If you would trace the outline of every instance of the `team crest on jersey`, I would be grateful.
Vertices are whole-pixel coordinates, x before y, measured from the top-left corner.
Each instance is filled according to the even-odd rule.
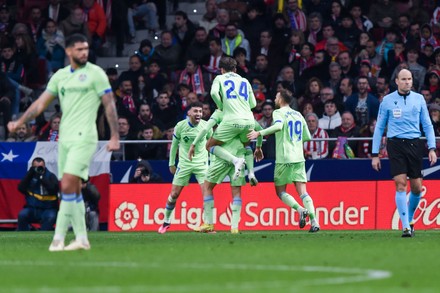
[[[185,136],[184,138],[183,136],[183,140],[187,143],[189,141],[189,137],[187,136]]]
[[[87,79],[87,75],[85,74],[80,74],[78,78],[80,81],[85,81]]]
[[[63,86],[60,91],[62,97],[63,95],[64,97],[65,92],[65,88]]]

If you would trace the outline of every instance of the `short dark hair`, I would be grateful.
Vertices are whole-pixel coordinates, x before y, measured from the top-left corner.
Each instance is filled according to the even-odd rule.
[[[188,111],[192,108],[196,107],[197,108],[203,108],[203,103],[199,101],[195,101],[197,102],[194,102],[188,105],[186,110]]]
[[[280,89],[280,94],[285,103],[290,104],[290,103],[292,100],[293,96],[291,91],[286,89],[282,89],[281,91]]]
[[[210,42],[214,42],[219,46],[221,46],[221,39],[216,37],[211,37],[209,40],[209,44]]]
[[[40,163],[41,162],[45,163],[45,160],[41,157],[36,157],[32,160],[32,164],[35,162]]]
[[[71,47],[72,47],[77,43],[81,43],[88,42],[87,37],[82,34],[76,33],[66,38],[65,44],[66,48]]]
[[[179,10],[175,12],[175,16],[181,16],[183,19],[188,20],[188,15],[183,11]]]
[[[236,60],[230,57],[222,57],[219,63],[219,68],[223,68],[225,71],[230,72],[234,72],[236,69],[237,64]]]

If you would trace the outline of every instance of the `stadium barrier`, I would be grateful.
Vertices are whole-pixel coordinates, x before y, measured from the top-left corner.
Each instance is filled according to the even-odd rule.
[[[393,181],[342,181],[340,182],[309,182],[307,188],[314,201],[318,219],[323,230],[363,230],[386,229],[399,229],[399,219],[394,200],[395,188]],[[156,231],[163,222],[165,205],[170,189],[169,184],[151,184],[147,185],[131,184],[111,184],[110,189],[108,224],[109,231]],[[244,186],[242,190],[243,205],[241,215],[240,230],[298,230],[298,213],[286,206],[276,197],[273,183],[261,183],[256,187]],[[189,231],[201,224],[203,211],[203,201],[199,185],[191,184],[184,189],[177,202],[172,221],[171,231]],[[433,229],[440,228],[440,180],[430,180],[424,182],[424,189],[419,207],[414,216],[417,229]],[[214,189],[215,207],[215,230],[229,230],[231,217],[231,192],[229,184],[223,182]],[[288,193],[296,194],[294,186],[289,186]]]

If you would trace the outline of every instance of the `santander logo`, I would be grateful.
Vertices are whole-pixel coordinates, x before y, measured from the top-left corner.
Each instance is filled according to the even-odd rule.
[[[423,185],[422,190],[421,197],[418,208],[416,209],[413,220],[416,224],[419,220],[423,225],[428,226],[433,224],[440,225],[440,198],[437,198],[430,202],[425,198],[427,192],[427,188]],[[399,214],[396,208],[392,218],[392,229],[399,229],[399,225],[400,221]],[[407,197],[409,197],[409,193],[407,193]]]

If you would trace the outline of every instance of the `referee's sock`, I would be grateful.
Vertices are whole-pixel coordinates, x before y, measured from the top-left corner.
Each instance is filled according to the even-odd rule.
[[[396,191],[396,195],[395,198],[396,204],[399,214],[401,221],[403,230],[404,229],[410,229],[410,227],[408,217],[408,205],[406,197],[406,192],[404,191],[398,192],[400,191]]]
[[[412,192],[410,192],[408,203],[408,220],[410,224],[413,220],[414,215],[415,211],[417,208],[421,198],[421,194],[416,194]]]
[[[60,241],[64,242],[65,237],[67,233],[69,226],[72,220],[74,211],[76,204],[75,199],[76,201],[76,194],[67,194],[61,193],[61,199],[59,209],[56,222],[55,232],[53,240]]]

